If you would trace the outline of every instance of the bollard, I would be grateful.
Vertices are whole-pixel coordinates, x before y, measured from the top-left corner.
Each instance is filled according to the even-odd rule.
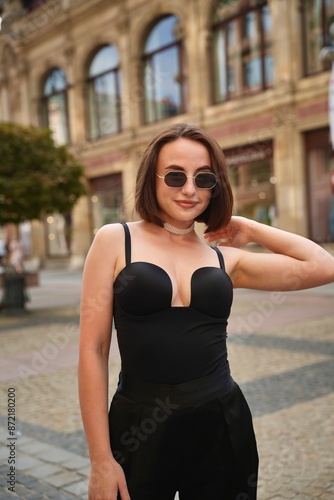
[[[25,288],[25,278],[24,274],[18,273],[9,274],[8,272],[3,275],[3,295],[1,303],[1,308],[6,312],[12,314],[25,312],[25,302],[28,300]]]

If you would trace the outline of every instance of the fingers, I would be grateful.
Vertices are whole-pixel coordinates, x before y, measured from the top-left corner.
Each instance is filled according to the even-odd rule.
[[[229,238],[227,236],[225,231],[221,231],[213,233],[208,233],[204,235],[205,239],[207,239],[209,242],[219,240],[229,240]]]
[[[130,500],[129,492],[127,487],[126,480],[122,467],[117,463],[108,461],[107,464],[102,462],[98,467],[95,465],[91,472],[88,491],[89,492],[88,497],[89,500],[97,500],[102,498],[106,500]]]
[[[123,478],[119,480],[118,486],[119,488],[119,492],[121,500],[131,500],[130,497],[126,482],[125,478],[123,476]]]
[[[205,234],[204,236],[205,238],[210,240],[211,239],[219,239],[225,233],[222,231],[218,231],[214,232],[210,232]]]
[[[231,240],[227,240],[227,239],[223,241],[218,243],[217,246],[232,247],[233,245]]]
[[[126,487],[125,488],[124,492],[120,487],[119,492],[121,500],[131,500],[130,497],[129,493]]]

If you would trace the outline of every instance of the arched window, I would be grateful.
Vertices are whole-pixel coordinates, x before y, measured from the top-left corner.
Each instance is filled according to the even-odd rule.
[[[184,62],[179,22],[177,16],[169,15],[157,23],[150,33],[146,42],[144,54],[144,76],[145,98],[145,122],[149,123],[182,113],[185,109],[184,96]]]
[[[121,98],[120,93],[121,81],[118,52],[114,46],[108,45],[99,50],[93,59],[89,68],[89,74],[87,82],[88,90],[89,130],[90,139],[96,139],[108,135],[118,133],[121,129]]]
[[[65,74],[61,69],[55,67],[46,79],[43,90],[42,105],[42,125],[51,129],[52,130],[54,139],[57,144],[62,144],[69,143],[70,139],[69,134],[69,127],[67,105],[67,92],[68,86]]]
[[[220,102],[243,95],[264,90],[273,83],[274,75],[274,70],[272,52],[272,34],[271,13],[266,0],[260,0],[256,2],[249,0],[218,0],[216,4],[213,29],[214,84],[214,102]]]

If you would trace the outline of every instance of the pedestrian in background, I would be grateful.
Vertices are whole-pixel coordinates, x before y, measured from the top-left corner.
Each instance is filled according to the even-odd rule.
[[[24,268],[24,256],[23,249],[22,245],[19,240],[15,239],[12,239],[9,244],[9,264],[16,273],[22,273]]]
[[[5,263],[5,258],[7,254],[6,245],[4,240],[0,239],[0,267],[4,267]]]
[[[251,414],[241,390],[230,374],[226,346],[227,326],[234,288],[283,291],[317,286],[334,281],[334,258],[319,246],[305,238],[241,217],[232,217],[233,199],[224,157],[220,147],[206,132],[192,125],[176,124],[163,131],[151,140],[143,154],[138,171],[136,189],[136,209],[142,220],[136,222],[106,225],[97,233],[86,260],[82,289],[79,388],[82,415],[91,461],[89,499],[173,500],[178,490],[180,500],[217,500],[256,499],[258,458]],[[122,365],[119,383],[109,409],[108,404],[108,360],[113,317],[117,333]],[[221,241],[217,248],[206,244],[194,231],[194,221],[206,224],[205,236],[209,242]],[[268,253],[249,252],[240,248],[252,241],[268,249]]]

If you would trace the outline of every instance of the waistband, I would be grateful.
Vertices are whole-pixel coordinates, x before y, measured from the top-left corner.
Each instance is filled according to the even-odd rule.
[[[155,403],[157,398],[172,398],[173,402],[180,404],[209,400],[217,396],[223,396],[232,390],[236,385],[234,381],[230,375],[220,371],[201,378],[178,384],[159,384],[136,379],[121,372],[120,379],[117,391],[124,396],[138,403]]]

